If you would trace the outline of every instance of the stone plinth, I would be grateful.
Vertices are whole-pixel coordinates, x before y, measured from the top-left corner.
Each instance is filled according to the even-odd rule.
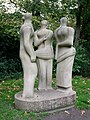
[[[26,99],[22,98],[22,92],[17,93],[15,96],[15,105],[17,109],[21,109],[29,112],[33,111],[31,112],[41,112],[48,111],[59,110],[57,109],[62,110],[63,108],[63,110],[67,108],[73,107],[75,102],[76,96],[76,95],[75,91],[71,91],[70,93],[63,93],[57,90],[48,90],[46,91],[35,91],[34,96],[34,98],[28,98]]]

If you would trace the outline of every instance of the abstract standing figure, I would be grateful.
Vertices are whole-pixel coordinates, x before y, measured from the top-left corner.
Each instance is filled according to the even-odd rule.
[[[54,57],[52,43],[52,39],[51,39],[53,35],[53,31],[48,29],[47,28],[48,24],[47,20],[43,20],[41,23],[41,28],[35,32],[35,38],[34,42],[36,47],[37,45],[38,49],[36,51],[37,61],[38,71],[39,85],[38,89],[41,90],[53,89],[52,88],[52,71],[53,59]]]
[[[21,36],[20,43],[20,57],[22,64],[24,75],[24,85],[22,97],[24,98],[28,98],[33,97],[34,91],[34,87],[35,79],[37,75],[37,66],[35,62],[36,61],[36,57],[33,46],[34,31],[33,29],[32,22],[31,24],[32,14],[30,13],[25,13],[24,18],[25,19],[24,23],[21,27],[20,32]]]
[[[76,52],[74,47],[73,46],[74,33],[74,29],[72,27],[68,27],[67,24],[67,19],[66,17],[62,17],[60,20],[61,24],[62,25],[55,30],[55,35],[57,42],[56,49],[56,53],[55,57],[57,61],[56,79],[56,83],[60,91],[61,90],[63,92],[67,91],[71,91],[72,89],[72,70],[75,54]]]

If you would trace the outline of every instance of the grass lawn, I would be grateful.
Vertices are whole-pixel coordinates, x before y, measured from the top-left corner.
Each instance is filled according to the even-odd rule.
[[[44,117],[48,115],[48,113],[41,113],[37,114],[33,112],[27,113],[27,111],[16,110],[14,107],[14,95],[18,92],[22,90],[23,86],[23,80],[19,79],[20,80],[8,80],[0,82],[0,120],[41,120],[43,116]],[[90,79],[81,77],[79,76],[75,76],[73,80],[73,88],[76,92],[77,93],[76,102],[76,107],[80,109],[90,109]],[[35,86],[37,89],[38,83],[38,81],[35,82]],[[53,80],[53,86],[55,86],[55,82],[54,81],[56,80]]]

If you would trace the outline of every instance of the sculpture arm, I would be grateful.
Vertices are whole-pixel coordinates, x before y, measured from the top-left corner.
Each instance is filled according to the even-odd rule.
[[[45,37],[40,38],[40,40],[37,36],[37,33],[35,31],[34,36],[34,44],[36,47],[40,45],[45,39]]]
[[[67,40],[64,41],[57,44],[59,45],[57,46],[62,47],[71,47],[73,45],[71,41]]]
[[[58,46],[61,47],[69,47],[73,46],[73,41],[74,37],[72,36],[71,35],[68,39],[62,42],[58,43]]]
[[[58,34],[56,34],[58,29],[56,29],[54,33],[57,43],[56,46],[55,56],[55,60],[57,60],[58,48],[58,40],[59,42],[57,35]]]
[[[55,57],[55,60],[57,60],[58,49],[58,45],[56,45]]]
[[[73,46],[74,33],[74,29],[70,27],[68,29],[69,33],[68,34],[68,38],[64,41],[57,44],[61,47],[69,47]]]
[[[53,35],[53,31],[49,30],[48,33],[44,38],[44,40],[48,40],[49,39],[50,40],[51,39]]]
[[[26,51],[31,58],[31,61],[34,62],[36,58],[36,56],[32,45],[32,41],[30,45],[30,36],[31,28],[30,27],[26,27],[23,29],[23,33],[24,45]],[[32,40],[32,39],[31,38],[31,40]]]
[[[55,37],[57,42],[58,42],[58,38],[57,35],[58,27],[54,32]]]

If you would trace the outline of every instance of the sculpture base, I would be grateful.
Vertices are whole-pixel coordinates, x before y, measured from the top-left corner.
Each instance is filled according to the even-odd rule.
[[[34,93],[34,97],[32,98],[22,98],[22,92],[17,93],[15,96],[15,106],[17,109],[21,109],[29,112],[40,112],[51,111],[55,110],[53,111],[60,109],[58,110],[62,110],[73,107],[76,99],[76,92],[74,91],[69,92],[71,93],[63,93],[59,91],[52,89],[54,90],[39,91],[35,91]]]

